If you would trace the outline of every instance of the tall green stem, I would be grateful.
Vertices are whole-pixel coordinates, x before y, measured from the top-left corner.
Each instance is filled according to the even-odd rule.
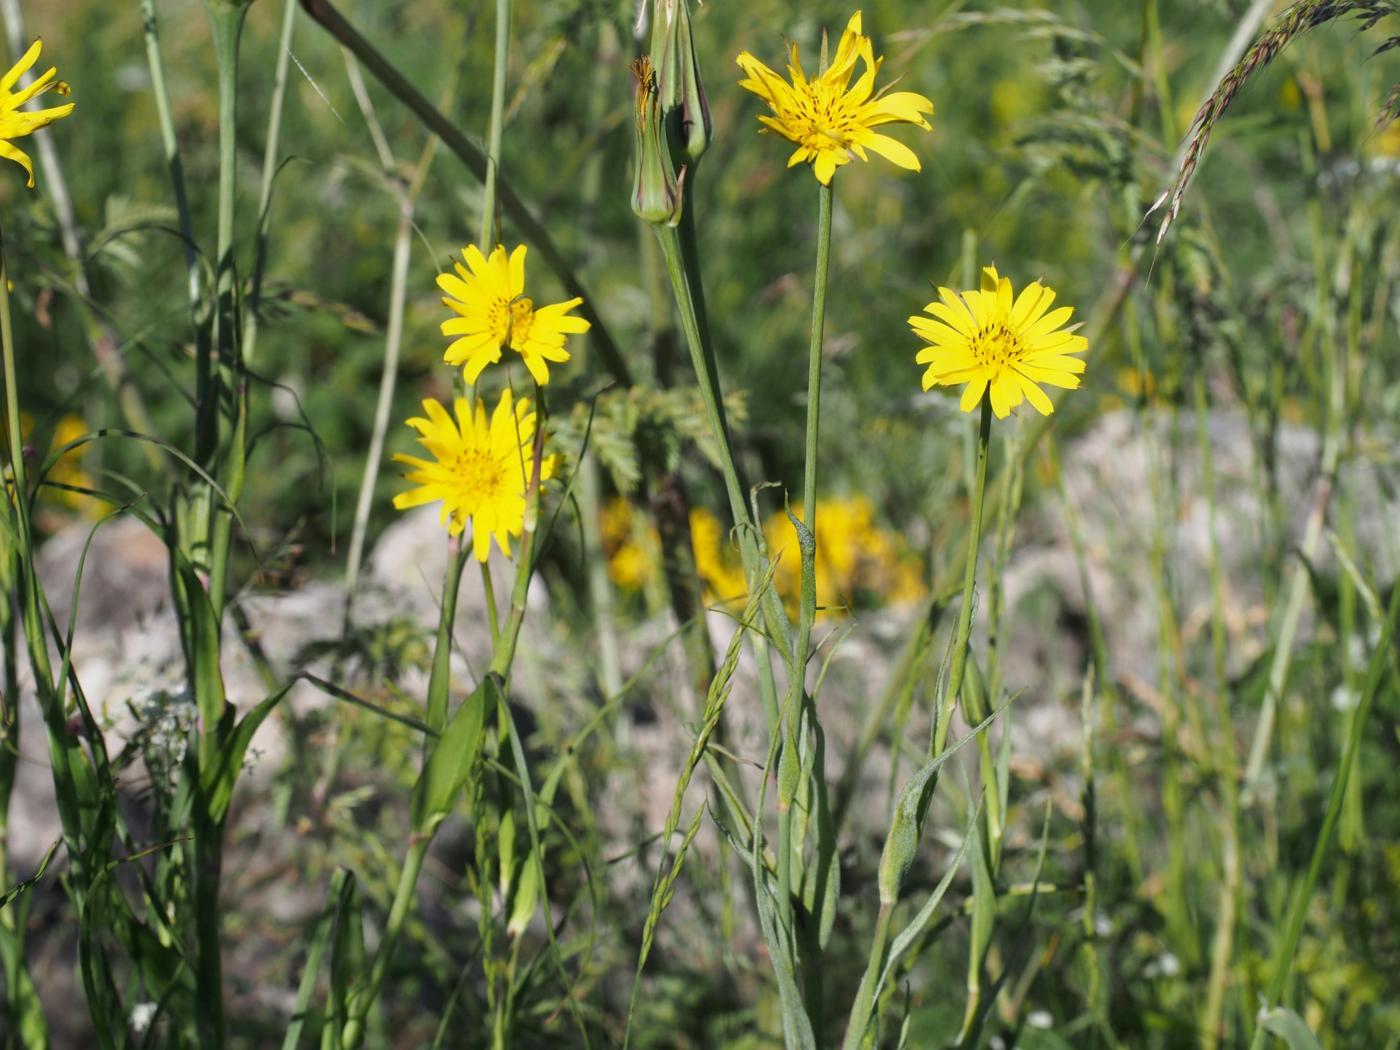
[[[982,525],[992,412],[989,393],[982,400],[975,475],[972,497],[970,529],[961,604],[952,654],[950,670],[938,714],[931,755],[935,757],[943,752],[950,729],[951,719],[962,685],[971,630],[976,572]]]
[[[865,1044],[865,1037],[875,1005],[875,992],[882,971],[885,966],[894,905],[886,903],[881,905],[866,968],[853,1005],[850,1022],[842,1045],[844,1050],[859,1050]]]
[[[426,723],[433,732],[440,733],[447,720],[447,706],[449,687],[451,646],[461,577],[470,549],[467,545],[454,542],[449,548],[447,573],[444,582],[434,653],[427,696]]]
[[[791,912],[793,843],[792,838],[792,806],[800,786],[799,729],[805,685],[805,669],[810,649],[815,613],[815,550],[809,564],[804,557],[803,572],[813,577],[803,581],[804,599],[801,606],[784,717],[785,740],[779,765],[778,830],[778,904],[786,926],[792,929]],[[817,473],[821,376],[833,201],[832,186],[819,184],[819,220],[811,331],[810,336],[803,493],[803,520],[808,534],[805,541],[815,544],[817,497]]]
[[[503,130],[505,93],[508,66],[512,0],[496,0],[495,46],[490,116],[487,143],[483,198],[480,221],[480,232],[477,242],[480,249],[489,255],[496,241],[492,236],[495,225],[496,191]]]
[[[285,0],[265,145],[260,187],[258,213],[259,219],[249,301],[244,320],[241,354],[245,367],[251,367],[255,356],[259,322],[259,308],[262,291],[271,218],[271,206],[274,184],[279,165],[280,132],[289,73],[297,0]]]
[[[214,321],[215,362],[201,362],[202,374],[207,376],[206,396],[197,404],[197,450],[200,463],[212,466],[219,455],[220,390],[226,383],[233,393],[235,424],[224,451],[222,484],[230,500],[237,501],[244,479],[246,427],[246,386],[238,358],[233,247],[236,186],[237,81],[239,45],[247,4],[228,0],[210,0],[208,7],[217,64],[220,115],[216,299]],[[194,818],[196,973],[197,1026],[201,1045],[220,1050],[226,1037],[222,992],[220,888],[221,884],[223,819],[200,810]],[[209,597],[215,625],[221,622],[226,593],[233,518],[232,507],[220,505],[211,485],[205,485],[199,498],[204,504],[197,540],[204,539],[203,523],[213,524],[209,540]],[[201,758],[213,752],[209,745],[218,729],[217,719],[204,718]],[[194,682],[205,682],[210,668],[194,668]],[[202,709],[207,697],[197,697]]]
[[[704,406],[720,459],[721,471],[737,531],[741,555],[750,587],[761,586],[763,569],[756,525],[745,501],[737,465],[734,459],[731,440],[716,371],[711,367],[712,351],[702,333],[701,322],[677,231],[671,227],[659,226],[656,231],[679,311],[683,331],[697,378]],[[753,634],[756,655],[760,665],[760,690],[770,728],[776,732],[781,722],[776,690],[767,658],[767,641],[760,632]],[[769,607],[776,601],[781,613],[781,601],[770,587],[771,601],[765,601],[765,619],[771,623],[773,613]]]
[[[433,834],[429,832],[411,838],[386,921],[384,933],[373,959],[365,982],[351,1003],[342,1039],[345,1050],[355,1050],[364,1039],[366,1018],[378,996],[415,896],[417,883]],[[427,763],[446,724],[453,630],[461,577],[471,548],[453,541],[449,550],[447,571],[444,579],[434,655],[427,696],[426,723],[434,735],[425,738],[423,762]]]
[[[238,500],[244,480],[246,425],[246,384],[238,357],[236,318],[235,264],[233,246],[237,177],[236,162],[238,46],[248,5],[211,0],[209,8],[218,69],[220,126],[219,149],[218,223],[216,255],[217,276],[214,344],[217,352],[217,373],[211,380],[210,397],[198,406],[202,451],[201,464],[212,463],[218,441],[221,384],[228,383],[234,395],[235,428],[227,446],[223,485],[230,500]],[[215,494],[207,489],[208,515],[214,526],[210,550],[210,597],[217,619],[222,613],[226,597],[228,565],[232,533],[232,508],[214,508]]]
[[[833,186],[819,184],[818,237],[812,318],[809,348],[803,495],[805,525],[816,536],[817,480],[819,410],[825,310],[827,294],[833,202]]]
[[[1214,730],[1216,774],[1223,803],[1220,825],[1223,875],[1219,891],[1202,1033],[1203,1050],[1216,1050],[1224,1037],[1222,1019],[1237,922],[1241,879],[1240,836],[1240,814],[1235,732],[1231,707],[1231,686],[1227,670],[1224,574],[1216,528],[1216,477],[1208,424],[1208,399],[1204,368],[1197,372],[1194,389],[1198,447],[1202,465],[1202,486],[1206,498],[1211,600],[1211,638],[1217,714]]]
[[[383,935],[359,995],[351,1004],[350,1013],[341,1037],[345,1050],[356,1050],[363,1041],[368,1014],[380,991],[391,959],[416,894],[416,886],[431,840],[431,835],[413,839],[406,856],[386,921]]]
[[[184,243],[188,298],[198,329],[198,314],[202,295],[200,270],[183,168],[160,50],[155,0],[142,0],[140,5],[153,98],[155,102],[165,157],[171,180],[180,229]]]
[[[47,640],[40,611],[39,586],[34,566],[30,503],[24,459],[24,446],[20,422],[16,359],[8,286],[9,282],[2,232],[0,232],[0,355],[3,359],[4,394],[11,476],[14,492],[13,508],[21,576],[21,614],[34,681],[35,692],[46,724],[56,796],[66,847],[73,870],[72,887],[79,904],[87,892],[87,862],[82,845],[82,801],[73,772],[82,759],[76,734],[71,733],[57,692]],[[2,513],[10,513],[10,505],[6,505]]]
[[[744,495],[743,485],[733,454],[729,427],[716,372],[710,366],[708,341],[702,334],[701,319],[682,253],[679,235],[675,229],[663,226],[655,228],[680,315],[682,329],[691,356],[708,422],[715,437],[722,475],[733,519],[741,529],[740,542],[742,552],[754,549],[751,529],[742,528],[753,524]],[[745,568],[750,569],[749,555],[745,553]]]

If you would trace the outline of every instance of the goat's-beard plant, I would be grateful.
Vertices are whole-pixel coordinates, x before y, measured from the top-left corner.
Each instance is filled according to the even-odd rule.
[[[705,309],[696,236],[695,181],[700,154],[713,137],[693,45],[689,9],[685,0],[655,0],[652,54],[636,63],[634,211],[656,231],[716,443],[750,591],[750,608],[761,608],[760,622],[743,621],[752,638],[770,733],[768,760],[753,813],[740,813],[758,913],[779,991],[785,1039],[789,1047],[815,1047],[826,1027],[823,963],[840,891],[837,845],[824,772],[824,741],[816,695],[805,683],[816,611],[815,550],[822,352],[835,178],[841,167],[874,151],[908,171],[921,169],[915,152],[876,128],[905,123],[928,131],[932,102],[920,94],[874,88],[879,64],[858,12],[850,19],[830,60],[824,38],[818,74],[804,74],[794,45],[790,57],[791,83],[746,52],[739,56],[745,87],[768,104],[763,126],[795,145],[788,167],[809,163],[818,183],[818,238],[812,314],[801,518],[789,512],[801,557],[801,597],[795,626],[773,595],[763,543],[737,469]],[[878,1020],[878,1004],[896,960],[924,931],[962,857],[973,827],[942,883],[898,936],[892,936],[895,911],[920,845],[923,825],[942,764],[977,733],[950,744],[949,729],[960,696],[967,720],[983,730],[993,717],[967,666],[992,415],[1003,416],[1025,397],[1044,413],[1050,406],[1035,380],[1075,386],[1082,362],[1057,356],[1081,348],[1060,338],[1064,316],[1042,319],[1054,294],[1034,284],[1020,299],[1006,302],[1011,287],[989,269],[990,289],[952,295],[963,315],[933,322],[929,386],[967,382],[964,411],[982,406],[960,616],[936,693],[927,763],[903,788],[888,830],[879,868],[879,913],[863,980],[847,1021],[845,1046],[864,1046]],[[776,770],[778,841],[765,844],[762,819],[769,775]],[[787,685],[780,705],[770,659],[770,641],[783,659]],[[657,914],[672,877],[656,881],[652,915]],[[983,788],[1001,798],[995,777]]]

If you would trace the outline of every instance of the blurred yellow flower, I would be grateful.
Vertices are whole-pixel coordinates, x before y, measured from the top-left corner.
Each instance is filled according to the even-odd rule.
[[[919,600],[925,592],[920,558],[907,550],[900,537],[877,526],[873,506],[863,496],[847,499],[820,500],[817,563],[817,600],[824,616],[841,615],[873,598],[892,606]],[[659,572],[659,537],[653,528],[638,530],[634,505],[620,498],[610,502],[603,515],[603,535],[611,579],[625,591],[639,590]],[[726,603],[747,594],[747,584],[738,556],[721,521],[704,507],[691,510],[690,523],[696,567],[709,603]],[[785,514],[777,512],[765,522],[764,531],[770,554],[777,562],[773,583],[789,606],[794,608],[800,594],[800,558],[793,529]],[[792,508],[800,517],[801,507]]]
[[[93,497],[73,489],[93,489],[97,486],[92,475],[83,465],[92,445],[86,443],[61,455],[46,472],[37,494],[40,500],[51,499],[87,517],[96,517],[103,509],[102,503]],[[70,414],[59,418],[55,425],[48,447],[48,452],[52,453],[87,434],[91,428],[80,416]],[[20,418],[22,440],[28,445],[33,439],[34,421],[28,413],[21,411]]]
[[[1075,333],[1079,325],[1064,329],[1073,312],[1068,306],[1050,310],[1056,294],[1037,280],[1014,297],[1011,282],[1000,276],[994,267],[986,267],[981,289],[959,293],[939,287],[940,300],[925,305],[925,313],[907,319],[914,332],[929,345],[917,354],[915,362],[928,365],[922,380],[923,388],[965,384],[960,408],[971,413],[987,394],[996,417],[1004,418],[1025,399],[1044,415],[1053,413],[1053,405],[1039,384],[1071,389],[1078,388],[1085,361],[1071,355],[1088,350],[1087,339]]]
[[[695,508],[690,511],[689,519],[697,574],[706,587],[706,600],[710,602],[725,602],[743,598],[748,590],[746,578],[728,533],[718,518],[704,508]]]
[[[601,527],[603,545],[608,557],[609,576],[618,587],[625,591],[641,590],[655,574],[659,559],[659,536],[654,528],[640,529],[633,505],[619,496],[603,507]]]
[[[474,408],[464,397],[455,399],[455,420],[439,402],[430,398],[422,403],[427,418],[413,417],[406,423],[419,433],[419,442],[434,456],[434,462],[398,453],[393,458],[411,468],[404,478],[418,486],[394,497],[394,506],[400,510],[438,501],[442,503],[440,519],[454,537],[471,525],[473,552],[479,561],[487,561],[492,536],[504,554],[511,556],[510,538],[523,532],[527,487],[531,471],[536,418],[528,398],[513,402],[511,392],[506,389],[488,420],[485,404],[478,400]],[[541,482],[552,477],[558,462],[555,456],[545,456],[541,466]]]
[[[84,445],[63,455],[49,471],[46,480],[55,484],[83,488],[94,488],[94,479],[81,465],[88,446]],[[57,449],[80,438],[90,430],[87,424],[80,416],[68,415],[61,418],[56,425],[52,442],[53,449]],[[95,513],[99,508],[92,497],[67,489],[52,489],[58,499],[72,508],[87,513]]]
[[[454,262],[455,273],[438,275],[437,284],[446,295],[442,302],[458,315],[442,323],[442,334],[456,337],[444,355],[448,364],[463,365],[466,382],[474,384],[485,366],[499,361],[504,346],[519,352],[534,380],[542,386],[549,382],[548,362],[566,362],[571,356],[565,348],[567,335],[587,332],[591,326],[586,319],[569,314],[584,301],[579,298],[537,308],[532,300],[524,295],[526,246],[520,244],[508,257],[504,246],[494,247],[488,260],[477,246],[471,244],[462,251],[466,266]]]
[[[1392,159],[1400,158],[1400,121],[1391,120],[1368,140],[1368,151],[1375,155]]]
[[[26,170],[28,188],[35,188],[35,180],[32,162],[28,154],[13,144],[13,140],[24,137],[70,114],[74,107],[74,102],[46,109],[24,111],[23,107],[31,100],[51,90],[66,97],[70,89],[65,82],[56,79],[56,68],[51,68],[37,78],[28,86],[18,91],[13,90],[20,78],[35,64],[41,53],[41,41],[36,39],[24,56],[0,79],[0,156],[15,162]]]
[[[788,68],[791,84],[747,51],[738,54],[737,62],[747,76],[739,84],[766,102],[772,114],[759,116],[761,124],[797,145],[787,164],[811,163],[817,180],[828,186],[837,168],[847,164],[852,156],[868,161],[867,149],[910,171],[922,170],[917,156],[904,144],[873,129],[886,124],[907,123],[931,131],[924,114],[933,115],[933,102],[925,96],[911,92],[874,91],[874,82],[884,58],[875,59],[870,38],[862,35],[862,16],[858,10],[850,19],[828,69],[809,81],[800,63],[796,44],[791,45]],[[858,60],[866,68],[852,86],[851,82]]]
[[[819,529],[816,534],[816,601],[819,610],[828,616],[851,612],[865,595],[873,595],[892,605],[904,604],[922,597],[924,590],[919,559],[909,554],[898,536],[877,526],[873,504],[863,496],[818,500]],[[776,586],[790,607],[795,607],[800,595],[801,581],[800,553],[795,532],[785,513],[779,512],[767,518],[764,529],[770,556],[777,561]],[[792,514],[803,519],[803,507],[799,504],[792,507]]]

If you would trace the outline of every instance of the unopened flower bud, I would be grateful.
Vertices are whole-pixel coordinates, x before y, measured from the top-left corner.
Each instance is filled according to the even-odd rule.
[[[655,73],[648,57],[644,56],[635,61],[631,68],[637,80],[635,103],[635,173],[631,205],[638,217],[651,224],[675,226],[679,222],[682,208],[682,193],[685,171],[676,172],[663,120]]]
[[[654,65],[663,119],[666,125],[674,154],[681,162],[693,169],[709,145],[713,131],[710,111],[694,48],[689,11],[689,0],[656,0],[651,56]]]

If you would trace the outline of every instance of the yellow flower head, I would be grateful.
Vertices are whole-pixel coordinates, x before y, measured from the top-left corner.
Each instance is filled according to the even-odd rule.
[[[995,267],[986,267],[980,290],[958,293],[939,287],[940,300],[924,306],[925,313],[907,319],[914,332],[929,345],[917,354],[915,362],[928,365],[922,380],[923,388],[965,384],[960,409],[971,413],[988,391],[992,410],[1001,419],[1026,399],[1044,416],[1053,412],[1053,405],[1039,384],[1069,389],[1077,388],[1086,363],[1073,355],[1088,350],[1087,339],[1075,333],[1079,326],[1064,327],[1074,312],[1068,306],[1050,310],[1056,293],[1037,281],[1014,297],[1011,282],[997,273]]]
[[[464,397],[455,399],[455,419],[434,398],[422,402],[426,417],[411,418],[406,423],[418,432],[420,443],[433,455],[434,462],[398,453],[394,459],[410,467],[404,478],[418,486],[394,497],[394,506],[400,510],[438,501],[442,503],[440,519],[452,535],[459,535],[471,524],[473,551],[478,561],[487,561],[492,536],[505,555],[511,555],[510,537],[522,534],[526,508],[526,491],[531,473],[536,417],[527,398],[514,403],[507,389],[488,420],[485,404],[478,400],[474,409]],[[541,465],[541,483],[554,475],[558,457],[545,456]]]
[[[27,186],[34,189],[35,179],[31,158],[24,151],[13,145],[13,140],[24,137],[70,114],[74,107],[74,102],[46,109],[24,111],[23,107],[31,100],[51,90],[67,97],[70,88],[65,82],[56,80],[56,69],[52,67],[26,87],[18,91],[13,90],[20,79],[36,62],[41,52],[41,41],[36,39],[24,56],[0,79],[0,156],[18,163],[27,172]]]
[[[729,534],[716,516],[704,508],[696,507],[691,510],[689,518],[697,574],[705,585],[705,601],[713,603],[726,603],[745,597],[748,589],[744,571],[735,559],[733,546]]]
[[[444,359],[451,365],[463,364],[466,382],[474,384],[485,366],[500,361],[503,346],[518,351],[534,380],[542,386],[549,382],[548,362],[566,362],[571,357],[565,347],[566,335],[587,332],[591,326],[586,319],[569,314],[584,301],[577,297],[561,303],[538,307],[524,294],[526,246],[517,246],[508,258],[504,246],[497,246],[487,259],[476,245],[470,245],[462,251],[466,266],[454,262],[455,274],[439,274],[436,284],[447,294],[442,303],[459,315],[441,323],[442,334],[457,337],[448,347]]]
[[[851,17],[828,69],[809,81],[800,63],[796,45],[791,45],[788,68],[791,84],[748,52],[742,52],[736,60],[747,76],[739,85],[762,98],[773,113],[758,117],[765,127],[798,145],[788,160],[788,167],[809,161],[819,182],[828,186],[835,171],[855,156],[868,161],[867,148],[906,170],[921,171],[919,159],[907,146],[873,129],[885,124],[906,123],[932,130],[924,115],[933,113],[933,102],[925,96],[911,92],[874,91],[874,82],[884,58],[874,58],[871,38],[862,35],[862,17],[859,11]],[[852,86],[857,61],[864,62],[864,71]]]
[[[903,604],[922,596],[921,568],[916,554],[912,556],[897,533],[887,532],[877,524],[874,505],[864,497],[818,499],[815,563],[818,615],[828,617],[849,614],[862,599],[878,598],[889,604]],[[801,592],[801,555],[796,534],[784,510],[770,515],[763,528],[770,556],[776,561],[775,583],[787,606],[795,613]],[[801,503],[791,506],[792,513],[799,518],[806,517]]]

